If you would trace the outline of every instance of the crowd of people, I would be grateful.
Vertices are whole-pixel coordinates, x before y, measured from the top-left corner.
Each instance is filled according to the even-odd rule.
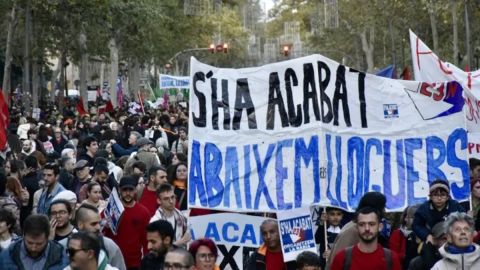
[[[220,269],[216,262],[220,252],[212,239],[192,239],[187,216],[204,215],[212,212],[204,209],[187,209],[188,111],[182,105],[159,109],[147,109],[143,114],[127,114],[120,111],[79,116],[70,108],[60,114],[48,110],[37,119],[26,116],[12,108],[9,131],[9,147],[0,153],[0,269],[190,269],[209,270]],[[243,264],[246,270],[317,269],[476,269],[480,269],[480,249],[476,232],[480,227],[480,161],[471,159],[471,202],[460,203],[450,198],[450,185],[444,178],[430,183],[429,200],[421,205],[410,206],[403,212],[399,222],[395,222],[397,216],[385,214],[386,197],[378,192],[369,192],[364,195],[354,213],[347,213],[340,209],[327,207],[319,219],[315,239],[319,247],[317,252],[301,252],[295,261],[285,262],[282,252],[278,223],[274,217],[266,219],[260,227],[263,243]],[[116,227],[112,227],[104,210],[113,193],[117,194],[124,208],[121,218]]]

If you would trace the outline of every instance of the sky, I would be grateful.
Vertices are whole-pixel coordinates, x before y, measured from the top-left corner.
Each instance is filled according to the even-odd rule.
[[[260,3],[261,1],[262,8],[266,8],[266,12],[267,11],[273,7],[273,0],[261,0]]]

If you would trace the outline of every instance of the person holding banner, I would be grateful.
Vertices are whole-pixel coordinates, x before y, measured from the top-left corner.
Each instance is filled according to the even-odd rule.
[[[252,254],[248,260],[244,269],[249,270],[292,270],[297,269],[295,261],[289,262],[284,262],[281,243],[279,230],[277,221],[273,219],[268,219],[263,222],[260,228],[264,244],[258,248],[256,252]]]
[[[134,177],[125,176],[120,180],[119,187],[119,196],[125,210],[122,215],[115,235],[109,228],[104,228],[105,235],[115,241],[120,248],[125,259],[127,269],[139,269],[141,261],[142,254],[146,254],[147,249],[146,230],[150,217],[149,211],[142,205],[136,202],[135,198],[137,182]]]
[[[355,226],[357,229],[359,241],[358,244],[345,248],[336,254],[330,267],[330,270],[355,269],[362,270],[367,269],[384,270],[401,270],[400,262],[396,253],[382,247],[378,242],[378,238],[383,226],[381,222],[381,215],[375,208],[367,206],[360,209],[356,212],[355,221]]]

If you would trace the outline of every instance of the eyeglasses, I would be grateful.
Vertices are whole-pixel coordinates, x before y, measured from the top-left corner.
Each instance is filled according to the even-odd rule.
[[[197,253],[198,258],[202,261],[209,261],[215,259],[215,258],[214,254],[210,253]]]
[[[68,211],[64,210],[61,210],[57,212],[50,212],[50,216],[56,216],[60,215],[63,216],[68,214]]]
[[[66,250],[69,256],[69,257],[73,258],[77,252],[82,251],[86,251],[86,249],[77,249],[69,248]]]
[[[167,270],[179,270],[191,267],[192,266],[184,265],[183,265],[179,263],[171,263],[165,262],[164,264],[164,268],[162,269]]]

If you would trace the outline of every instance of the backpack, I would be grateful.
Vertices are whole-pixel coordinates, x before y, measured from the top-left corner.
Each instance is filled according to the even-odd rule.
[[[351,265],[352,258],[352,254],[353,246],[350,246],[345,249],[344,267],[342,268],[345,270],[349,270]],[[387,268],[387,270],[391,270],[393,268],[392,259],[392,255],[390,250],[385,248],[383,248],[385,260],[386,260]]]

